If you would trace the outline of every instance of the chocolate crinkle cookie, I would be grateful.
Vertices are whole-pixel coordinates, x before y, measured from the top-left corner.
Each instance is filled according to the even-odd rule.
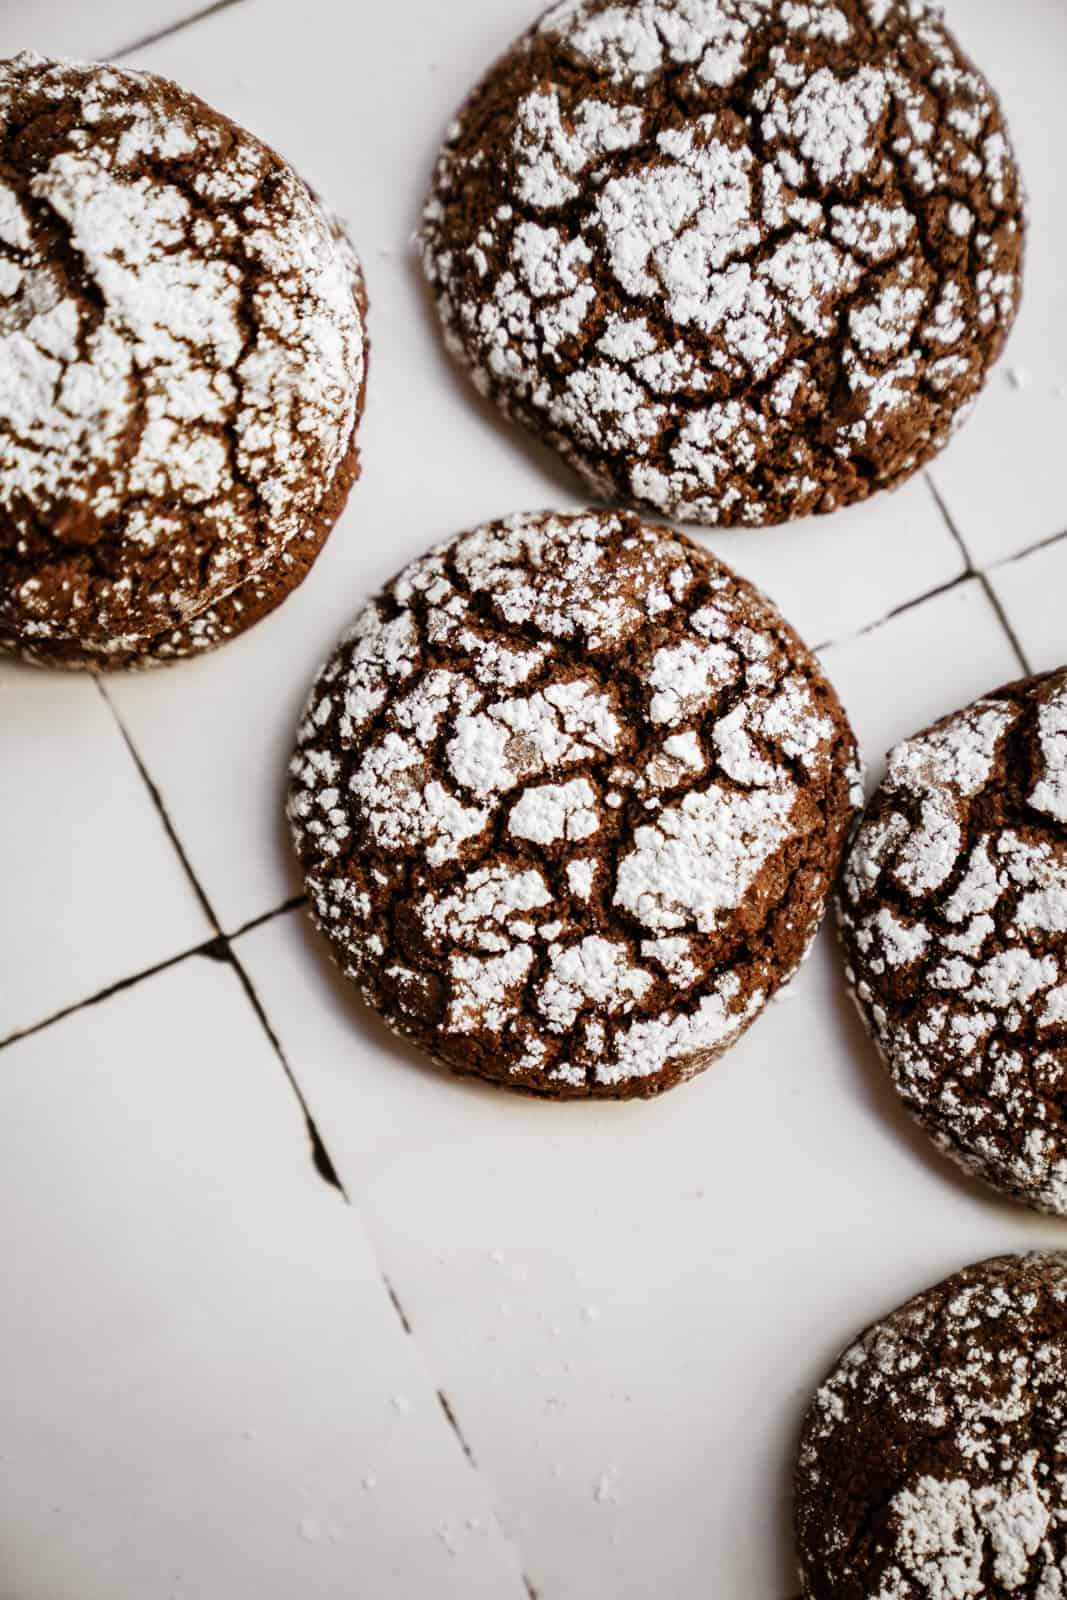
[[[388,1023],[452,1069],[554,1097],[653,1095],[703,1068],[740,1035],[801,961],[819,924],[857,798],[856,750],[844,713],[815,660],[763,596],[686,538],[643,525],[630,513],[516,516],[469,533],[414,562],[364,610],[313,686],[291,771],[290,816],[315,915],[341,967]]]
[[[0,65],[0,647],[41,662],[96,667],[143,665],[208,648],[257,621],[304,577],[341,510],[357,471],[356,432],[363,401],[365,366],[364,297],[358,262],[343,235],[293,170],[261,142],[170,81],[109,66],[58,63],[23,54]]]
[[[847,1352],[816,1396],[804,1427],[796,1485],[796,1524],[804,1600],[1059,1600],[1067,1591],[1067,1257],[1059,1253],[1000,1258],[967,1269],[914,1299],[865,1333]]]
[[[887,777],[863,819],[849,852],[838,905],[850,980],[859,1006],[906,1104],[944,1151],[986,1182],[1037,1208],[1067,1215],[1067,743],[1067,670],[1002,688],[894,750]]]
[[[1020,184],[997,98],[945,29],[939,7],[922,0],[569,0],[553,8],[490,70],[449,131],[424,217],[424,259],[450,347],[502,409],[554,446],[599,494],[702,523],[770,524],[851,503],[904,480],[942,447],[975,398],[1017,312],[1025,225]]]

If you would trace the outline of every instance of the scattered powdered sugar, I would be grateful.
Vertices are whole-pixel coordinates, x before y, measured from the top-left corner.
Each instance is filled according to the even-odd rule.
[[[124,648],[196,616],[278,560],[291,542],[306,532],[351,448],[363,380],[364,344],[354,256],[303,184],[256,140],[213,120],[147,75],[21,56],[0,66],[0,138],[27,135],[19,120],[27,95],[62,106],[72,125],[50,156],[6,168],[0,191],[0,239],[13,256],[0,283],[0,505],[17,535],[38,537],[36,511],[56,532],[0,609],[0,619],[41,639],[70,640],[104,654],[116,635]],[[85,543],[106,542],[116,576],[100,579],[68,562],[61,606],[53,566],[70,555],[63,530],[78,521],[92,530]],[[57,231],[87,277],[87,291],[72,282],[51,237]]]
[[[454,1063],[475,1043],[508,1073],[572,1092],[609,1091],[665,1072],[695,1070],[742,1031],[797,963],[819,920],[836,850],[847,822],[854,750],[815,663],[768,605],[696,545],[625,515],[519,516],[477,530],[415,562],[367,607],[311,690],[293,764],[289,811],[316,915],[347,971],[398,1028],[431,1038],[433,1050]],[[781,956],[760,927],[785,899],[796,948]],[[810,856],[820,864],[801,894],[793,891],[791,871]],[[521,658],[530,671],[502,670]]]
[[[806,1593],[861,1592],[877,1600],[980,1600],[985,1595],[1025,1593],[1037,1600],[1055,1600],[1063,1594],[1067,1560],[1061,1529],[1067,1518],[1067,1486],[1060,1453],[1067,1412],[1067,1372],[1064,1359],[1067,1259],[1055,1254],[997,1259],[972,1268],[912,1301],[861,1337],[815,1397],[806,1423],[800,1458],[798,1523]],[[878,1529],[871,1538],[853,1537],[860,1523]],[[882,1483],[893,1486],[884,1504],[875,1498]]]
[[[800,0],[635,0],[625,5],[569,1],[550,11],[505,60],[515,71],[490,137],[457,122],[442,155],[423,230],[424,259],[452,348],[504,408],[547,435],[598,491],[638,499],[670,514],[709,522],[776,521],[864,493],[872,467],[892,482],[940,449],[981,383],[1017,305],[1022,212],[1011,155],[991,90],[961,57],[935,7],[893,0],[871,5],[872,34],[849,21],[855,7]],[[509,198],[487,222],[468,197],[483,185]],[[667,111],[652,111],[646,85],[670,74]],[[910,454],[893,447],[881,469],[878,447],[889,429],[907,433]],[[769,415],[753,387],[785,384]],[[858,454],[865,459],[860,484],[842,468]],[[847,378],[851,404],[836,399],[839,377]],[[936,363],[935,381],[926,389],[920,375]],[[748,70],[743,96],[728,90]]]
[[[907,1104],[946,1152],[986,1180],[1044,1209],[1067,1215],[1067,1138],[1059,1108],[1067,1057],[1061,992],[1067,979],[1067,844],[1060,814],[1067,702],[1064,674],[1053,674],[972,706],[893,751],[885,783],[857,833],[845,869],[839,910],[857,998]],[[1008,737],[1023,741],[1028,758],[1007,752]],[[1014,792],[1028,771],[1034,774],[1031,794]]]

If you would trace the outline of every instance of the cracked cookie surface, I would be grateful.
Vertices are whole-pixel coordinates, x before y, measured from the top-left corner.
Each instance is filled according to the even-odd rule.
[[[289,814],[315,917],[342,969],[390,1025],[451,1068],[554,1097],[652,1095],[705,1066],[740,1035],[801,961],[818,926],[858,797],[855,743],[838,700],[815,660],[766,599],[693,542],[624,514],[546,515],[515,516],[473,531],[417,560],[368,605],[319,676],[308,701],[291,770]]]
[[[850,985],[904,1102],[945,1153],[990,1184],[1039,1209],[1067,1215],[1067,1120],[1063,1110],[1067,1065],[1067,670],[1009,685],[901,745],[891,754],[887,778],[872,802],[850,848],[838,899]]]
[[[352,248],[293,170],[261,142],[168,80],[107,66],[58,63],[24,54],[0,66],[0,648],[64,666],[143,664],[210,647],[264,615],[302,578],[337,517],[359,468],[355,439],[363,399],[366,350],[362,278]]]
[[[423,256],[450,348],[504,411],[552,444],[599,494],[703,523],[766,524],[833,509],[905,480],[943,446],[978,394],[1018,309],[1024,228],[1021,188],[997,99],[926,0],[569,0],[553,8],[490,70],[449,131],[424,215]]]
[[[966,1269],[911,1301],[866,1332],[847,1352],[816,1396],[805,1422],[796,1481],[795,1518],[804,1600],[1054,1600],[1067,1591],[1067,1257],[1058,1253],[998,1258]]]

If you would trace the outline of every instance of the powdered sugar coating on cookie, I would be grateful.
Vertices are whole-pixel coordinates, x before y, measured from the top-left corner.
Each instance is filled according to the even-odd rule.
[[[165,80],[116,68],[57,63],[24,54],[0,67],[0,350],[0,644],[44,654],[65,649],[104,663],[173,634],[195,648],[197,618],[264,574],[313,529],[338,480],[350,472],[365,369],[359,270],[350,248],[298,177],[264,145]]]
[[[947,1153],[987,1181],[1040,1208],[1067,1215],[1067,1127],[1061,1109],[1067,1054],[1067,819],[1064,806],[1064,746],[1067,727],[1067,673],[1061,672],[1014,685],[955,715],[892,752],[887,779],[861,824],[849,853],[840,896],[842,932],[856,999],[907,1105]]]
[[[926,0],[810,0],[569,0],[551,9],[487,75],[449,132],[424,218],[424,261],[450,345],[485,393],[560,449],[596,491],[699,522],[761,524],[830,509],[900,481],[935,454],[971,406],[1016,314],[1023,235],[1022,197],[997,100]]]
[[[855,748],[841,709],[814,660],[763,597],[690,542],[620,514],[567,518],[541,514],[490,524],[416,561],[367,608],[320,676],[309,701],[292,770],[289,811],[315,914],[342,966],[389,1021],[451,1066],[553,1095],[652,1093],[703,1066],[738,1036],[800,961],[818,924],[856,796]]]
[[[966,1270],[910,1302],[864,1334],[846,1353],[816,1396],[806,1420],[796,1481],[796,1519],[804,1600],[835,1600],[851,1594],[886,1600],[1055,1600],[1067,1590],[1067,1478],[1064,1471],[1064,1438],[1067,1431],[1067,1258],[1057,1253],[996,1259]]]

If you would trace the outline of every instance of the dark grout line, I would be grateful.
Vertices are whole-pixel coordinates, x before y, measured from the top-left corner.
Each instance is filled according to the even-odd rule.
[[[316,1169],[325,1182],[337,1190],[345,1204],[351,1207],[351,1201],[339,1177],[315,1123],[306,1099],[247,972],[227,939],[221,938],[216,944],[225,948],[226,956],[238,977],[282,1066],[304,1114]],[[444,1390],[437,1389],[437,1396],[443,1412],[468,1462],[474,1470],[478,1470],[473,1453]],[[389,1277],[379,1265],[381,1279],[401,1326],[408,1337],[414,1338],[411,1324],[397,1292]],[[528,1595],[536,1596],[536,1592],[524,1577]]]
[[[999,622],[1024,673],[1029,675],[1032,670],[1025,653],[986,571],[980,571],[975,568],[961,534],[951,514],[932,477],[926,473],[926,478],[936,504],[947,527],[963,554],[967,567],[967,576],[977,578]]]
[[[1014,564],[1067,540],[1067,529],[1058,533],[1046,537],[1028,546],[1017,553],[1007,557],[1000,561],[993,564],[989,570],[995,571]]]
[[[878,630],[896,618],[925,603],[951,592],[973,579],[973,574],[966,572],[956,578],[903,602],[878,619],[866,625],[855,633],[842,635],[821,643],[814,648],[815,655],[828,650],[864,637]]]
[[[281,905],[262,914],[244,924],[231,934],[227,936],[229,940],[236,941],[248,933],[296,909],[305,907],[308,903],[308,897],[305,893],[292,897]]]
[[[101,677],[94,675],[96,686],[108,709],[148,792],[172,846],[177,854],[187,878],[206,916],[217,935],[222,936],[221,926],[207,895],[193,869],[158,789],[147,770],[111,699]]]
[[[190,948],[153,966],[118,981],[91,996],[70,1005],[32,1025],[0,1040],[0,1050],[24,1040],[81,1011],[96,1006],[129,989],[194,957],[202,956],[216,960],[223,959],[218,952],[218,947],[223,941],[217,938],[202,945]]]
[[[166,27],[144,36],[125,46],[114,54],[111,59],[118,61],[137,52],[159,43],[213,16],[244,2],[244,0],[214,0],[214,2]]]
[[[339,1194],[346,1206],[352,1204],[313,1117],[311,1108],[247,971],[234,948],[233,941],[248,932],[307,903],[307,895],[296,896],[246,924],[231,937],[223,933],[206,894],[196,877],[161,797],[122,722],[99,676],[94,681],[118,728],[187,875],[209,919],[217,931],[218,936],[193,950],[118,984],[90,1000],[68,1009],[60,1017],[98,1002],[194,954],[231,966],[282,1068],[303,1115],[315,1169],[320,1178]],[[440,1405],[471,1467],[478,1471],[475,1459],[444,1390],[437,1390]],[[403,1330],[413,1338],[411,1325],[396,1290],[384,1271],[378,1270]],[[524,1575],[523,1582],[530,1600],[539,1600],[538,1592]],[[27,1032],[35,1032],[60,1018],[54,1016]],[[241,0],[223,0],[227,6]],[[14,1039],[0,1042],[1,1047]]]
[[[965,571],[957,577],[896,606],[881,619],[862,630],[861,634],[869,633],[902,615],[929,601],[950,593],[971,581],[973,574]]]
[[[977,572],[962,536],[931,474],[927,471],[923,476],[943,520],[965,561],[965,575],[969,577],[977,576]]]
[[[97,687],[110,711],[161,819],[162,823],[204,910],[216,931],[216,937],[200,949],[200,953],[231,966],[260,1022],[283,1069],[304,1116],[314,1166],[319,1177],[338,1192],[348,1204],[348,1198],[312,1114],[299,1082],[294,1074],[246,970],[235,951],[230,938],[224,934],[206,893],[195,874],[158,790],[154,784],[100,678],[96,676]],[[283,906],[248,925],[253,926],[283,912],[289,906]],[[226,0],[227,5],[239,0]]]
[[[272,1026],[249,975],[229,941],[225,939],[219,941],[226,947],[226,958],[233,969],[282,1067],[303,1114],[310,1144],[312,1160],[319,1177],[339,1194],[347,1206],[351,1203],[324,1141],[319,1131],[302,1088],[290,1064],[279,1039]]]
[[[406,1334],[413,1337],[412,1327],[394,1286],[388,1276],[383,1272],[382,1277],[391,1302],[399,1320]]]
[[[437,1395],[442,1410],[461,1447],[466,1458],[471,1466],[477,1471],[477,1465],[472,1451],[459,1424],[454,1411],[444,1391],[439,1389]]]
[[[978,576],[990,603],[1008,638],[1014,653],[1027,676],[1032,675],[1032,667],[1012,624],[1009,619],[1000,599],[987,574],[983,572]]]

